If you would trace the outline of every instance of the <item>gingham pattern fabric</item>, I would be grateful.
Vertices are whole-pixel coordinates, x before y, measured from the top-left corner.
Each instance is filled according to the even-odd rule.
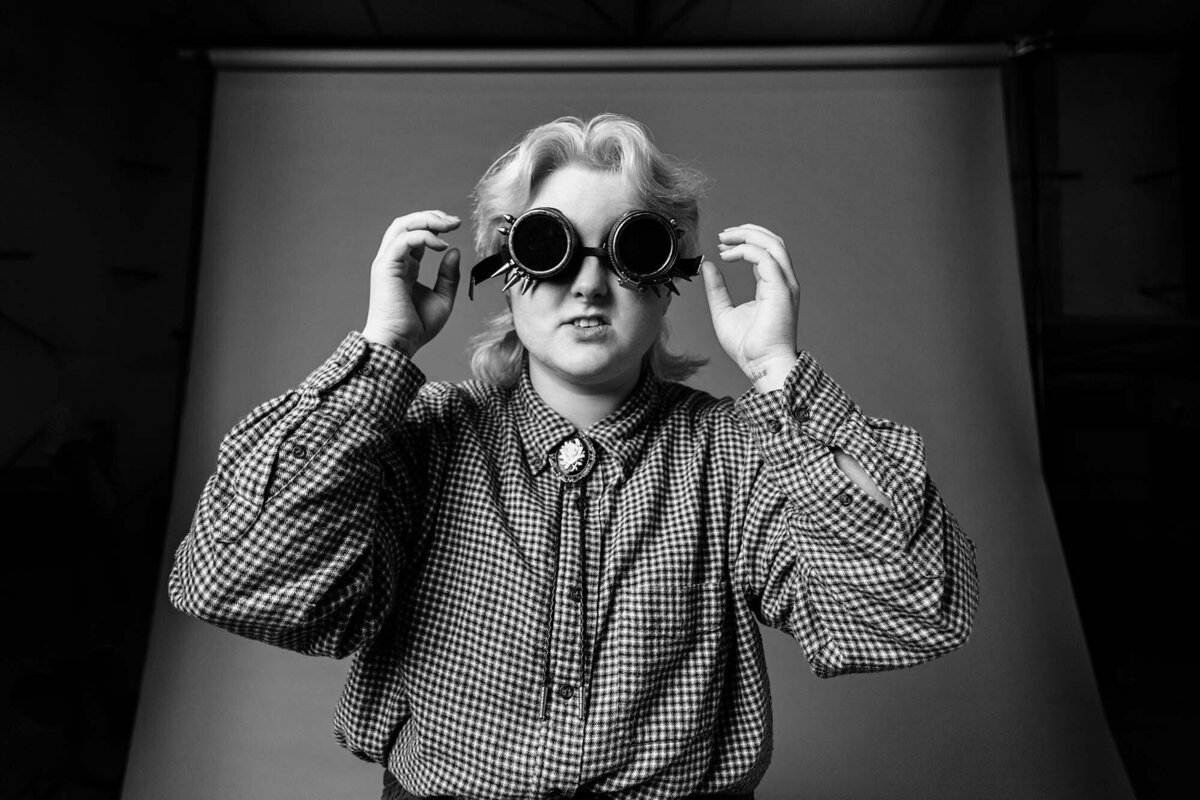
[[[563,484],[546,463],[574,427],[546,406],[525,379],[515,388],[429,383],[407,357],[353,334],[297,388],[256,408],[226,436],[170,576],[170,596],[177,608],[236,633],[308,654],[340,657],[357,653],[334,717],[334,737],[359,757],[385,765],[412,794],[482,798],[530,798],[582,788],[620,798],[671,798],[696,793],[749,791],[760,781],[772,754],[770,700],[758,623],[775,626],[796,638],[819,676],[911,666],[944,654],[966,641],[978,599],[973,550],[925,472],[922,440],[912,429],[863,415],[807,353],[800,354],[782,391],[719,400],[681,385],[645,378],[622,408],[584,432],[597,447],[597,466],[581,483]],[[835,464],[831,446],[853,455],[892,503],[890,511],[856,486]]]

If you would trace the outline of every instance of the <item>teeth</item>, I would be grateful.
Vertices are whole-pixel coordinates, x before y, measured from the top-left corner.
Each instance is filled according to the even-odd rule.
[[[592,319],[578,319],[573,322],[574,326],[584,328],[596,327],[603,324],[600,320]]]

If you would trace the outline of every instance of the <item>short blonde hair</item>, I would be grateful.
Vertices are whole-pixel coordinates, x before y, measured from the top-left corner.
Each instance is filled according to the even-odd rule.
[[[487,170],[472,192],[475,245],[480,259],[499,251],[503,240],[497,229],[506,214],[518,214],[525,210],[541,183],[554,171],[570,164],[619,173],[631,184],[645,208],[672,218],[683,232],[680,238],[680,256],[691,256],[698,250],[698,198],[706,181],[702,174],[659,151],[645,126],[624,115],[605,113],[585,121],[577,117],[563,117],[534,128]],[[521,378],[526,352],[515,331],[511,311],[504,311],[485,322],[484,330],[471,339],[469,347],[471,369],[476,379],[501,386],[512,386]],[[661,380],[685,380],[706,363],[706,359],[671,353],[665,347],[667,332],[665,319],[658,339],[644,358],[647,366]]]

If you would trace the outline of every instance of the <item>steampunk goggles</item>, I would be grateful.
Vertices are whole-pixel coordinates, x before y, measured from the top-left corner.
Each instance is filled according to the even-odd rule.
[[[474,285],[503,274],[507,279],[501,291],[506,291],[520,281],[522,295],[540,280],[547,280],[576,269],[586,256],[595,256],[608,264],[623,287],[639,291],[651,289],[657,297],[660,284],[678,295],[673,278],[689,280],[698,273],[702,257],[680,258],[678,241],[683,232],[673,220],[653,211],[633,210],[625,213],[611,228],[600,247],[584,247],[576,230],[559,210],[547,206],[529,209],[518,217],[504,215],[505,223],[497,229],[506,240],[500,252],[486,258],[472,268],[468,293],[472,300]]]

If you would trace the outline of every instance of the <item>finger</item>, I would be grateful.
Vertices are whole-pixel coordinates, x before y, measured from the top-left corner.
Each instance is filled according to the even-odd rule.
[[[459,217],[439,210],[429,210],[407,214],[396,219],[393,224],[398,226],[398,230],[413,230],[432,227],[448,230],[458,226],[461,221]]]
[[[799,287],[786,245],[779,236],[760,226],[748,224],[727,229],[718,236],[723,244],[734,245],[741,243],[757,246],[769,252],[782,269],[785,280],[792,288],[798,291]]]
[[[740,260],[756,265],[768,262],[778,265],[777,259],[771,251],[761,246],[750,243],[742,243],[719,248],[719,257],[728,263]]]
[[[400,263],[407,255],[419,261],[422,257],[426,247],[438,251],[446,250],[450,245],[431,231],[418,229],[410,231],[404,231],[383,246],[377,258],[392,263]]]
[[[726,312],[732,308],[732,302],[724,276],[713,262],[705,260],[701,266],[702,273],[706,291],[706,296],[714,323]]]
[[[722,231],[718,236],[720,242],[729,245],[733,245],[745,243],[754,245],[770,252],[775,259],[781,263],[790,263],[790,258],[785,244],[782,239],[768,231],[741,226]]]
[[[783,241],[782,237],[763,226],[751,223],[744,223],[733,227],[740,228],[744,228],[761,232],[775,238],[782,243]]]
[[[456,248],[452,248],[443,255],[439,268],[437,279],[433,288],[434,293],[443,297],[453,305],[460,278],[460,251]]]
[[[788,281],[785,271],[775,258],[772,253],[765,249],[756,245],[746,243],[732,246],[722,250],[719,254],[720,258],[727,263],[740,260],[751,264],[754,268],[754,273],[756,281],[770,285],[776,285],[790,292],[794,289],[798,292],[798,287],[794,287],[792,282]]]
[[[385,232],[381,244],[381,250],[398,235],[404,232],[421,229],[444,233],[455,229],[461,224],[461,220],[457,217],[438,210],[431,210],[412,213],[394,219]]]

